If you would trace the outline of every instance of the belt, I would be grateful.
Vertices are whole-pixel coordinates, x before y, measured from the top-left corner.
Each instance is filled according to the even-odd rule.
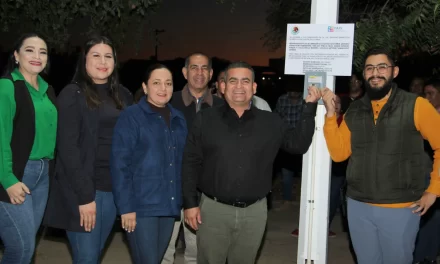
[[[245,208],[261,200],[261,199],[252,200],[242,201],[229,201],[218,199],[218,198],[205,193],[203,193],[205,196],[217,202],[235,207],[241,208]]]

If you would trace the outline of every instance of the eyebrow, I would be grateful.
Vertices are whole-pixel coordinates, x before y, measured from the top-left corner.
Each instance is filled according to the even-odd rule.
[[[207,67],[210,65],[205,64],[201,65],[197,64],[191,64],[190,67],[198,66],[203,67]]]
[[[246,81],[250,81],[250,78],[246,77],[242,78],[239,80]],[[238,78],[236,77],[231,77],[230,76],[229,81],[232,80],[238,80]]]
[[[30,48],[35,49],[35,47],[33,46],[26,46],[25,49]],[[46,48],[40,48],[40,50],[48,51],[47,50]]]
[[[385,64],[386,65],[390,65],[386,62],[382,62],[375,65],[381,65]],[[371,64],[367,64],[364,66],[376,66],[372,64]]]
[[[100,54],[102,53],[95,51],[90,52],[93,54]],[[111,53],[106,53],[103,55],[112,55],[113,57],[113,54]]]

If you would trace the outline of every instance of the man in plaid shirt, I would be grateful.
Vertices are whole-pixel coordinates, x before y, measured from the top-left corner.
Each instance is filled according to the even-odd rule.
[[[302,97],[303,97],[301,92],[291,91],[279,97],[276,106],[275,112],[279,114],[283,121],[290,125],[290,126],[295,127],[297,123],[301,116],[301,111],[303,103]]]
[[[280,97],[277,102],[275,111],[274,112],[278,113],[285,123],[294,128],[299,121],[301,117],[301,112],[303,105],[303,93],[296,91],[289,91]],[[293,199],[292,195],[293,181],[294,173],[300,171],[302,159],[301,160],[302,155],[292,155],[285,152],[280,152],[282,165],[281,173],[282,175],[283,201],[283,205],[280,209],[286,208],[292,205]],[[286,91],[287,89],[290,87],[286,87]]]

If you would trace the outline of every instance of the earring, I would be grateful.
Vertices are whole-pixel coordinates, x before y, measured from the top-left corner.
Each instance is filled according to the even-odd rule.
[[[15,64],[19,65],[18,64],[18,61],[16,59]]]

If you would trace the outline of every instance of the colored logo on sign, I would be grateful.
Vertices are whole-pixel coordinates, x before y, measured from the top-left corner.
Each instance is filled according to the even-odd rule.
[[[340,26],[328,26],[328,32],[344,32],[343,28]]]
[[[297,35],[299,32],[299,27],[295,26],[294,26],[292,30],[292,34]]]

